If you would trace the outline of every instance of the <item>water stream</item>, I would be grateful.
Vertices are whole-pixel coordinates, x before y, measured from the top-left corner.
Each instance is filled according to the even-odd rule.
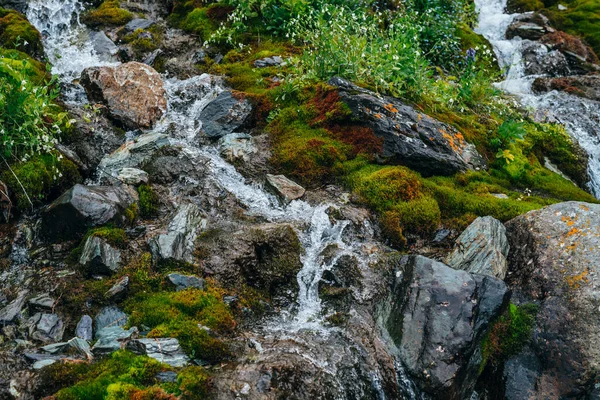
[[[501,66],[506,70],[505,80],[499,83],[498,87],[511,94],[516,95],[522,105],[533,110],[538,118],[546,121],[562,123],[569,133],[589,155],[588,173],[590,178],[588,185],[590,190],[596,197],[600,199],[600,103],[556,91],[538,95],[533,93],[531,88],[533,81],[540,75],[527,75],[523,57],[523,52],[526,46],[533,42],[518,37],[508,40],[505,35],[508,27],[518,14],[507,14],[506,10],[507,0],[475,0],[476,7],[479,14],[479,22],[476,31],[490,41]]]

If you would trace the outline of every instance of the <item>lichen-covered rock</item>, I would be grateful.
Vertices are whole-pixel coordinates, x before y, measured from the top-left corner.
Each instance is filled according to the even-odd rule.
[[[42,232],[46,237],[55,238],[72,238],[82,234],[90,228],[111,223],[119,226],[129,222],[126,211],[138,198],[137,192],[125,186],[85,186],[78,183],[62,195],[42,212]]]
[[[79,262],[85,269],[87,274],[91,275],[100,274],[104,274],[109,275],[115,272],[119,269],[121,260],[121,255],[120,251],[112,246],[103,238],[96,236],[89,236],[85,242]]]
[[[219,147],[222,156],[230,162],[243,161],[248,162],[258,151],[258,149],[254,143],[252,136],[242,133],[234,133],[223,136],[219,141]]]
[[[420,256],[406,256],[401,259],[391,297],[383,307],[386,311],[383,323],[398,350],[399,358],[410,378],[414,380],[420,389],[438,399],[465,399],[472,391],[477,379],[482,358],[479,345],[493,320],[500,314],[508,299],[509,291],[503,282],[494,278],[453,269],[442,263]]]
[[[560,31],[545,34],[539,41],[543,43],[551,49],[560,51],[566,57],[573,72],[577,74],[584,74],[590,71],[598,70],[599,59],[591,47],[586,44],[582,39]]]
[[[464,270],[471,273],[476,273],[490,276],[504,280],[507,270],[507,262],[506,257],[508,256],[509,246],[504,225],[499,221],[490,216],[477,218],[459,237],[456,241],[454,249],[445,260],[447,265],[451,266],[452,268]]]
[[[132,185],[138,185],[142,183],[148,183],[149,178],[147,173],[145,171],[135,168],[124,168],[119,172],[118,179],[127,184]]]
[[[83,71],[81,78],[81,84],[85,89],[90,101],[101,103],[106,105],[112,117],[119,121],[129,128],[150,128],[163,116],[167,109],[167,96],[160,75],[150,66],[135,62],[130,62],[114,67],[91,67]]]
[[[391,162],[404,165],[425,175],[451,175],[457,172],[472,169],[481,169],[486,167],[486,163],[474,146],[466,141],[461,133],[450,126],[432,118],[418,111],[396,98],[379,96],[375,93],[359,87],[340,78],[335,77],[328,82],[332,85],[339,88],[339,94],[342,100],[352,111],[354,119],[372,129],[375,135],[383,139],[383,151],[381,155]]]
[[[592,389],[600,359],[600,311],[598,304],[600,293],[600,205],[577,202],[565,202],[527,213],[506,223],[507,233],[511,248],[507,281],[517,297],[527,301],[534,301],[540,305],[534,326],[531,347],[540,364],[540,370],[535,379],[535,398],[584,398]]]
[[[561,52],[557,50],[549,50],[547,46],[538,42],[524,42],[522,45],[522,54],[525,73],[528,75],[534,75],[561,76],[569,75],[571,72],[566,56]]]
[[[129,276],[126,275],[120,279],[105,293],[105,297],[110,300],[114,301],[121,300],[126,297],[130,279],[129,280]]]
[[[283,175],[278,175],[266,174],[266,182],[269,188],[271,188],[285,203],[289,203],[294,200],[301,198],[305,193],[305,189],[301,186],[289,179]]]
[[[202,131],[207,137],[216,139],[226,135],[232,133],[244,124],[251,114],[252,108],[248,100],[244,98],[234,94],[230,91],[223,91],[203,109],[199,116],[200,121],[202,121]]]

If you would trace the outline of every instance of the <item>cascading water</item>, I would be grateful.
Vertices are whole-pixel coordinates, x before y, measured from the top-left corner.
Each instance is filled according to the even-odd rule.
[[[561,92],[554,91],[539,95],[534,94],[531,89],[532,83],[539,75],[527,75],[524,63],[523,55],[524,47],[533,42],[516,37],[510,40],[506,39],[506,30],[511,23],[518,14],[506,14],[507,0],[475,0],[476,7],[479,14],[479,21],[476,31],[491,42],[501,67],[506,69],[505,80],[497,86],[509,93],[517,96],[523,106],[533,109],[542,120],[555,121],[564,125],[569,133],[589,155],[588,172],[590,179],[588,185],[590,190],[596,197],[600,199],[600,103],[595,101],[580,98]]]

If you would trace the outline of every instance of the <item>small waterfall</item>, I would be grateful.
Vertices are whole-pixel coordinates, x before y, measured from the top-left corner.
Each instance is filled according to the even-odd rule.
[[[589,155],[588,174],[590,178],[588,185],[591,192],[595,197],[600,198],[600,103],[560,92],[554,91],[539,95],[534,94],[531,89],[532,83],[538,76],[526,75],[522,52],[525,45],[532,42],[517,37],[510,40],[506,39],[505,33],[508,27],[518,14],[506,14],[507,0],[475,0],[476,8],[479,14],[479,22],[476,31],[490,41],[501,66],[506,69],[505,81],[499,83],[498,87],[507,92],[517,96],[523,106],[535,110],[537,116],[543,116],[544,120],[557,122],[563,124],[569,133]]]

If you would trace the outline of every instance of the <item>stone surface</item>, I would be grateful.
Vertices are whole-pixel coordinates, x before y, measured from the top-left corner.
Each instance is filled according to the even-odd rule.
[[[109,275],[116,272],[120,267],[121,259],[121,255],[120,251],[112,246],[103,238],[96,236],[89,236],[85,243],[78,263],[83,266],[87,274],[90,275],[100,274]]]
[[[420,256],[404,256],[396,273],[396,283],[392,291],[390,302],[383,307],[388,310],[382,322],[398,349],[399,357],[409,376],[422,390],[438,399],[456,399],[465,398],[471,393],[478,377],[481,360],[480,342],[486,333],[491,322],[498,316],[508,300],[509,291],[503,282],[494,278],[453,269],[439,262]]]
[[[585,76],[575,76],[555,78],[548,78],[544,77],[536,78],[532,86],[533,91],[537,93],[542,93],[554,90],[563,91],[570,94],[581,97],[597,101],[600,101],[600,75],[587,75]]]
[[[535,379],[535,398],[584,398],[591,392],[600,360],[600,310],[598,306],[600,288],[600,205],[577,202],[565,202],[527,213],[506,223],[507,233],[510,242],[509,271],[507,282],[514,291],[514,296],[525,301],[535,301],[539,306],[533,331],[531,347],[540,364],[540,370]]]
[[[100,331],[105,328],[112,327],[122,327],[126,325],[128,317],[126,314],[116,307],[110,306],[102,309],[98,314],[95,319],[95,324],[96,338],[98,339],[100,336]]]
[[[37,313],[31,317],[25,324],[28,330],[29,337],[34,340],[46,343],[58,342],[62,339],[64,332],[64,326],[62,320],[56,314],[42,313]]]
[[[135,168],[129,168],[125,167],[119,172],[118,179],[122,181],[123,183],[131,185],[138,185],[142,183],[148,183],[149,179],[148,175],[145,171]]]
[[[138,330],[135,326],[127,330],[119,326],[113,326],[111,327],[106,327],[101,329],[96,332],[96,336],[97,340],[91,350],[93,354],[105,354],[114,352],[125,347],[126,342],[138,335]]]
[[[286,204],[294,200],[301,198],[305,194],[305,190],[303,187],[292,181],[283,175],[278,175],[266,174],[266,182],[269,188],[271,188]]]
[[[143,354],[174,367],[183,367],[188,363],[189,359],[181,348],[177,339],[171,338],[146,338],[142,339],[136,339],[129,341],[126,348],[138,354]]]
[[[509,246],[504,225],[492,217],[478,217],[459,237],[456,242],[453,252],[445,259],[445,263],[453,268],[464,270],[471,273],[476,273],[490,276],[504,280],[508,267],[506,257],[508,256]]]
[[[110,223],[121,225],[128,222],[125,212],[128,207],[138,199],[137,192],[124,186],[86,186],[77,184],[62,195],[42,212],[42,232],[46,237],[67,238],[72,238],[82,234],[90,228]]]
[[[203,279],[193,275],[184,275],[176,273],[172,273],[167,275],[167,279],[170,283],[174,285],[177,291],[184,290],[188,288],[196,288],[204,290],[206,287],[206,281]]]
[[[0,325],[4,325],[9,324],[16,321],[16,319],[20,316],[23,309],[25,305],[26,299],[28,292],[27,290],[23,290],[18,293],[16,298],[0,310]]]
[[[92,318],[88,315],[83,315],[79,321],[76,327],[76,336],[87,341],[93,340],[93,322]]]
[[[434,119],[416,110],[398,99],[389,97],[381,97],[373,92],[361,88],[340,78],[334,77],[328,83],[339,88],[339,95],[353,113],[353,117],[363,125],[371,129],[376,136],[383,139],[383,146],[381,155],[389,162],[405,165],[425,175],[451,175],[457,172],[472,169],[481,169],[486,167],[485,161],[476,150],[474,146],[466,141],[461,133],[450,126]]]
[[[44,293],[29,299],[28,302],[29,306],[35,310],[52,310],[56,302],[52,297],[50,297],[49,293]]]
[[[130,279],[127,275],[120,279],[105,293],[105,297],[113,301],[116,301],[124,299],[126,297]]]
[[[129,128],[151,128],[163,115],[167,109],[167,96],[160,75],[150,66],[135,62],[130,62],[114,67],[91,67],[83,71],[80,81],[91,101],[106,105],[112,117],[122,123]]]
[[[540,75],[544,74],[550,76],[560,76],[569,75],[571,72],[566,56],[558,50],[549,50],[547,46],[538,42],[523,42],[522,56],[526,75]]]
[[[560,51],[566,57],[570,67],[575,74],[584,74],[590,71],[597,71],[599,61],[597,56],[591,47],[586,44],[582,39],[558,30],[557,32],[549,33],[543,36],[539,41],[553,50]]]
[[[219,141],[219,147],[222,156],[230,162],[243,161],[249,161],[251,157],[257,153],[258,149],[253,142],[252,136],[242,133],[233,133],[223,136]]]
[[[125,34],[134,32],[139,29],[147,29],[156,23],[154,21],[147,19],[140,18],[136,18],[127,23],[123,29]]]
[[[232,133],[243,125],[249,117],[252,110],[251,106],[247,99],[238,96],[234,96],[231,91],[223,91],[203,109],[199,116],[199,120],[202,121],[202,133],[208,137],[216,139]]]
[[[284,62],[283,58],[279,56],[271,56],[273,57],[268,57],[264,58],[254,61],[254,65],[256,68],[260,68],[271,67],[281,66]]]
[[[506,33],[506,39],[512,39],[516,37],[520,37],[523,39],[538,40],[548,33],[552,33],[556,30],[549,26],[549,20],[543,15],[539,13],[525,13],[527,14],[522,14],[516,17],[508,27]]]
[[[527,348],[518,355],[508,360],[504,365],[504,375],[505,389],[504,398],[508,400],[532,399],[536,398],[536,387],[541,368],[541,364],[535,353],[529,348]]]
[[[193,254],[195,247],[195,241],[198,234],[205,229],[207,222],[199,208],[190,202],[179,206],[175,212],[167,228],[167,233],[159,235],[149,240],[149,244],[154,255],[160,259],[172,259],[180,261],[193,262]]]
[[[118,48],[115,44],[102,30],[98,32],[93,32],[89,35],[94,49],[96,53],[102,61],[107,62],[114,62],[118,61]]]
[[[18,11],[24,14],[27,10],[29,1],[27,0],[0,0],[0,7],[9,9],[13,9]]]

